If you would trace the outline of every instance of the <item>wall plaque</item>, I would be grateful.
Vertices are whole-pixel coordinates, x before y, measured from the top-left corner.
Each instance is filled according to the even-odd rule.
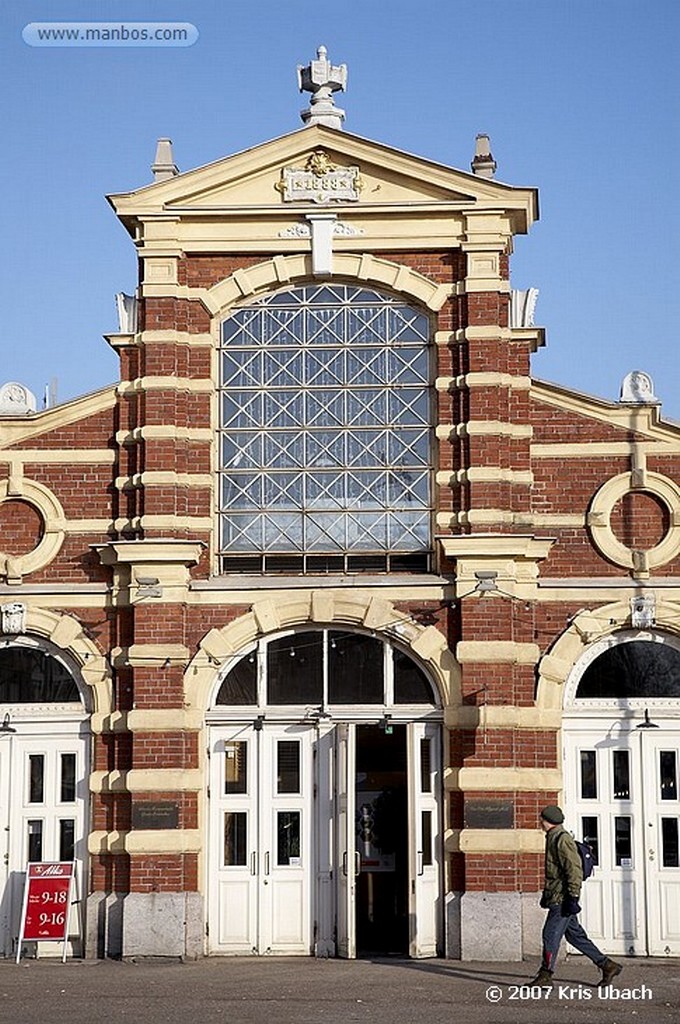
[[[465,802],[464,823],[466,828],[483,829],[510,829],[514,827],[514,808],[512,800],[470,800]]]
[[[179,803],[167,801],[163,802],[145,801],[145,802],[133,804],[132,811],[132,828],[145,830],[162,829],[179,829]]]
[[[308,159],[304,168],[284,167],[281,172],[281,178],[276,186],[281,193],[284,202],[305,201],[323,204],[333,200],[358,201],[363,186],[358,166],[338,167],[332,163],[324,150],[316,150]]]

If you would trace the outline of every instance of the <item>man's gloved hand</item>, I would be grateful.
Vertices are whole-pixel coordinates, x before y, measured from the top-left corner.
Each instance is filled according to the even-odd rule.
[[[539,904],[541,908],[546,909],[550,906],[549,897],[544,893],[541,897],[540,904]]]
[[[576,897],[572,896],[567,896],[563,901],[561,907],[561,917],[568,917],[580,914],[581,907]]]

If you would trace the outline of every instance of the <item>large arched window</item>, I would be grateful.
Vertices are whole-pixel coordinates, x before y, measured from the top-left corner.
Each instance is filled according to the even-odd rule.
[[[389,708],[407,705],[437,705],[430,681],[410,656],[382,640],[367,634],[325,629],[299,631],[270,639],[263,639],[231,667],[221,684],[216,700],[217,706],[230,705],[304,705],[316,707],[371,705]]]
[[[324,283],[283,291],[236,310],[222,325],[221,348],[219,501],[221,570],[225,572],[293,572],[427,571],[431,546],[432,484],[431,402],[429,354],[430,326],[428,316],[400,300],[364,287]]]

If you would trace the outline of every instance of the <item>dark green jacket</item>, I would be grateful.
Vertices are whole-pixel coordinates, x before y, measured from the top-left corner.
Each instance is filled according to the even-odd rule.
[[[583,877],[581,860],[573,837],[559,824],[546,833],[545,862],[545,875],[543,895],[543,905],[561,904],[566,897],[571,896],[579,898]]]

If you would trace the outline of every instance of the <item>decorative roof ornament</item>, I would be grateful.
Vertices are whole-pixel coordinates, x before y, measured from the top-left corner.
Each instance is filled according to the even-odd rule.
[[[481,133],[476,136],[476,143],[475,154],[471,163],[472,172],[476,175],[485,178],[493,178],[496,172],[497,166],[490,149],[490,138],[486,133]]]
[[[30,390],[22,384],[10,381],[0,386],[0,416],[22,416],[35,413],[37,408],[36,398]]]
[[[165,138],[161,138],[157,140],[157,145],[154,163],[151,167],[155,182],[167,180],[179,174],[179,170],[174,161],[172,144],[172,140]]]
[[[654,385],[651,377],[642,370],[632,370],[623,380],[621,387],[619,402],[626,404],[636,404],[643,405],[660,404],[660,400],[654,395]]]
[[[312,96],[309,107],[301,112],[301,117],[306,126],[320,124],[341,130],[345,115],[345,111],[335,106],[333,93],[337,91],[345,91],[347,82],[347,68],[345,64],[333,67],[327,57],[327,50],[325,46],[320,46],[317,51],[317,60],[313,60],[306,66],[297,65],[299,92],[310,92]]]

